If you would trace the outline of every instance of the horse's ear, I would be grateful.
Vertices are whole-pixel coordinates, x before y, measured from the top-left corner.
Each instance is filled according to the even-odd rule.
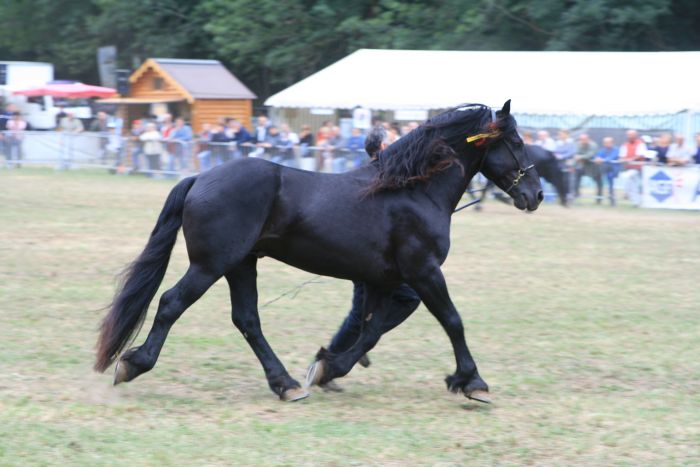
[[[501,110],[501,114],[504,116],[509,115],[510,113],[510,105],[511,101],[509,98],[504,104]]]

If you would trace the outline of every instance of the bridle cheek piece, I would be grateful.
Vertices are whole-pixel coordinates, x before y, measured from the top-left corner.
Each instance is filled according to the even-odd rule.
[[[515,161],[517,166],[517,173],[509,188],[504,192],[510,195],[510,191],[519,185],[520,180],[525,176],[528,171],[534,168],[534,164],[530,164],[530,165],[524,168],[521,166],[520,162],[514,153],[509,143],[504,140],[503,142],[511,155]],[[524,145],[523,147],[524,152],[528,152]]]

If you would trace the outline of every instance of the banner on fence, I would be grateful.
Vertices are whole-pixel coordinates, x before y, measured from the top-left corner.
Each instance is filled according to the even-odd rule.
[[[700,167],[674,167],[644,166],[642,172],[642,207],[651,208],[682,209],[691,209],[700,210]]]

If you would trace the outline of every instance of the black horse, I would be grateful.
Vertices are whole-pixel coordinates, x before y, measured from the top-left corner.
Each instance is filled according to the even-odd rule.
[[[526,145],[529,156],[534,164],[538,174],[545,180],[554,186],[562,206],[568,206],[569,178],[567,173],[563,170],[560,162],[553,153],[537,145]]]
[[[539,179],[524,151],[508,101],[498,113],[483,105],[468,105],[450,110],[431,119],[381,153],[377,161],[346,174],[324,174],[292,169],[258,159],[239,159],[178,183],[169,195],[145,249],[127,270],[124,279],[100,328],[95,369],[104,372],[119,356],[113,384],[129,381],[153,368],[172,324],[222,276],[229,282],[233,321],[262,363],[270,387],[283,401],[304,398],[309,392],[290,376],[262,334],[257,307],[256,264],[265,255],[312,273],[366,282],[365,325],[355,345],[340,355],[321,351],[310,381],[319,384],[347,374],[358,360],[378,342],[390,292],[403,282],[411,285],[448,334],[455,353],[457,371],[446,379],[449,389],[483,401],[488,390],[467,347],[460,317],[451,301],[440,267],[448,254],[450,217],[469,181],[479,170],[509,193],[519,209],[535,210],[543,198]],[[191,266],[174,287],[162,294],[154,322],[144,344],[121,353],[142,324],[149,306],[164,276],[177,233],[182,225]]]
[[[562,170],[561,162],[556,158],[554,153],[537,145],[525,145],[529,156],[538,174],[545,180],[554,186],[562,206],[568,206],[569,179],[566,172]],[[484,188],[476,189],[470,183],[467,192],[473,201],[467,205],[477,204],[477,209],[485,199],[488,193],[494,189],[494,183],[489,179],[483,187]],[[512,202],[499,191],[493,194],[495,198],[507,204]]]

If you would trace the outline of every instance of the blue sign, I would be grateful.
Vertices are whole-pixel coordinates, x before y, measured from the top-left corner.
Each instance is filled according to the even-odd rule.
[[[650,189],[650,194],[660,203],[664,201],[673,195],[673,187],[672,178],[663,171],[659,171],[651,177],[649,185]]]

